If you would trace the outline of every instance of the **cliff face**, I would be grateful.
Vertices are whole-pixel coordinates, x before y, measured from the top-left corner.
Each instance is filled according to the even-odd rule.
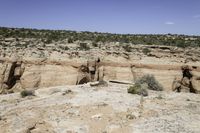
[[[34,47],[23,48],[9,47],[1,47],[0,55],[0,93],[17,92],[27,88],[34,89],[45,87],[68,85],[73,85],[86,83],[91,81],[108,80],[106,81],[112,80],[129,81],[133,82],[138,78],[146,74],[153,74],[158,81],[162,84],[167,91],[171,90],[174,79],[183,79],[182,66],[188,65],[191,73],[193,74],[193,81],[197,90],[199,85],[200,67],[200,56],[199,49],[191,48],[186,48],[184,49],[173,47],[160,46],[130,45],[131,51],[127,51],[118,44],[110,43],[104,45],[100,48],[94,47],[88,43],[89,50],[77,50],[79,43],[68,44],[70,50],[61,50],[59,45],[54,45],[54,47],[44,47],[39,45]]]

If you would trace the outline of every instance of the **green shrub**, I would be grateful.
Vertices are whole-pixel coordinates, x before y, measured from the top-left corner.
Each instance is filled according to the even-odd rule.
[[[148,96],[148,92],[146,88],[145,90],[144,84],[140,85],[142,84],[136,84],[134,85],[129,87],[128,89],[128,93],[141,95],[146,96]]]
[[[149,35],[145,34],[134,34],[113,34],[109,33],[91,32],[85,31],[87,32],[82,32],[59,30],[42,30],[34,29],[16,28],[12,28],[0,27],[0,35],[4,38],[14,37],[15,38],[29,38],[42,39],[44,38],[45,40],[48,39],[47,43],[51,43],[68,38],[68,43],[72,43],[76,41],[76,40],[83,41],[88,40],[96,42],[104,42],[102,43],[109,42],[113,42],[130,43],[134,44],[161,45],[165,45],[183,47],[189,47],[187,46],[195,47],[200,46],[200,37],[198,36],[179,35],[175,34],[160,35],[156,34]]]
[[[66,47],[65,45],[64,50],[69,50],[70,49],[67,45]]]
[[[152,51],[147,48],[145,48],[141,51],[146,55]]]
[[[93,42],[92,45],[94,47],[98,47],[98,44],[95,42]]]
[[[136,84],[142,84],[146,83],[148,85],[148,89],[158,91],[162,91],[163,90],[163,86],[157,81],[153,75],[144,75],[144,76],[140,78],[137,80],[136,79]]]
[[[68,41],[68,43],[73,43],[75,41],[71,38],[69,38]]]
[[[34,91],[29,90],[25,90],[20,93],[22,98],[29,96],[35,96]]]
[[[127,52],[131,52],[132,51],[132,47],[129,45],[126,45],[122,46],[125,51]]]
[[[51,39],[50,37],[46,39],[45,42],[47,44],[49,44],[53,42],[52,37]]]
[[[86,44],[88,43],[80,43],[80,45],[79,49],[82,50],[90,50],[90,47]]]

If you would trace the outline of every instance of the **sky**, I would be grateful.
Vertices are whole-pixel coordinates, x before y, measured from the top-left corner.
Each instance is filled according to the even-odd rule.
[[[0,0],[0,27],[34,28],[41,29],[51,29],[85,31],[91,31],[116,33],[127,34],[165,34],[169,33],[176,34],[200,35],[200,0]]]

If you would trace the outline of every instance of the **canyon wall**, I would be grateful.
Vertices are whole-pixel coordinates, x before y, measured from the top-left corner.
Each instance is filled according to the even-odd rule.
[[[50,44],[44,44],[40,39],[24,38],[2,38],[1,43],[6,45],[0,45],[0,93],[8,93],[20,91],[24,89],[36,89],[44,87],[83,84],[89,82],[104,80],[107,81],[113,80],[134,82],[143,75],[150,74],[154,75],[157,80],[161,83],[166,91],[171,91],[174,86],[185,86],[189,87],[189,82],[192,82],[196,89],[199,85],[200,67],[200,48],[196,47],[196,48],[189,47],[185,48],[180,48],[172,46],[144,45],[135,45],[116,42],[117,43],[112,42],[100,43],[94,46],[91,41],[80,42],[80,41],[69,43],[67,40],[54,42]],[[193,77],[190,81],[187,79],[187,83],[183,83],[183,66],[189,66],[188,70],[192,73]],[[29,44],[25,46],[22,44]]]
[[[152,53],[148,55],[140,54],[136,53],[130,54],[123,52],[111,52],[111,53],[103,51],[102,53],[98,51],[80,51],[78,52],[74,52],[63,54],[53,52],[50,56],[46,57],[47,56],[42,57],[36,54],[36,55],[25,54],[22,56],[17,53],[12,54],[8,57],[6,56],[0,58],[0,87],[1,93],[7,93],[16,92],[20,91],[24,89],[35,89],[45,87],[57,86],[70,85],[83,84],[89,82],[103,80],[108,81],[112,80],[127,81],[133,82],[140,77],[146,74],[150,74],[154,75],[157,80],[161,83],[166,91],[171,91],[173,82],[176,79],[181,79],[183,76],[182,70],[182,66],[188,65],[192,74],[194,75],[195,79],[195,85],[198,89],[199,84],[200,68],[199,61],[190,61],[186,62],[184,61],[185,57],[178,57],[166,56],[167,54],[164,57],[162,52]],[[75,53],[74,57],[70,58],[69,56]]]

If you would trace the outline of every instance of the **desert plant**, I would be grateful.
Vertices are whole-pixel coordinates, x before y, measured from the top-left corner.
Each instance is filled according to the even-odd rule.
[[[24,90],[20,93],[22,98],[29,96],[34,96],[34,94],[35,96],[34,91],[30,90]]]
[[[163,90],[163,86],[157,81],[153,75],[144,75],[144,76],[140,78],[137,80],[136,79],[136,84],[142,84],[146,83],[148,85],[148,89],[158,91],[162,91]]]
[[[45,41],[46,44],[49,44],[53,42],[52,38],[47,38]]]
[[[68,41],[68,43],[73,43],[74,42],[72,38],[69,38]]]
[[[93,47],[98,47],[98,43],[94,42],[92,44]]]
[[[91,48],[86,44],[88,43],[80,43],[79,49],[82,50],[89,50]]]
[[[145,48],[141,51],[146,55],[152,51],[147,48]]]
[[[146,90],[143,84],[139,84],[137,83],[134,85],[129,87],[128,89],[128,93],[141,95],[144,96],[148,96],[147,88]]]
[[[65,45],[64,50],[69,50],[70,49],[67,45],[66,47]]]
[[[50,39],[46,42],[51,43],[56,42],[60,40],[68,38],[68,43],[72,43],[78,40],[81,41],[90,40],[90,41],[106,43],[104,42],[113,42],[130,43],[134,44],[159,45],[168,45],[182,47],[182,48],[190,46],[199,47],[200,45],[200,37],[198,36],[191,36],[171,34],[161,35],[154,35],[148,34],[150,35],[140,34],[136,35],[132,34],[128,34],[124,35],[120,34],[102,33],[96,32],[87,32],[89,31],[83,32],[70,31],[60,30],[42,30],[34,29],[16,28],[12,28],[0,27],[0,35],[4,38],[14,37],[15,38],[29,38],[44,39],[45,40]]]
[[[122,46],[125,51],[127,52],[131,52],[132,50],[131,46],[129,45],[126,45]]]

